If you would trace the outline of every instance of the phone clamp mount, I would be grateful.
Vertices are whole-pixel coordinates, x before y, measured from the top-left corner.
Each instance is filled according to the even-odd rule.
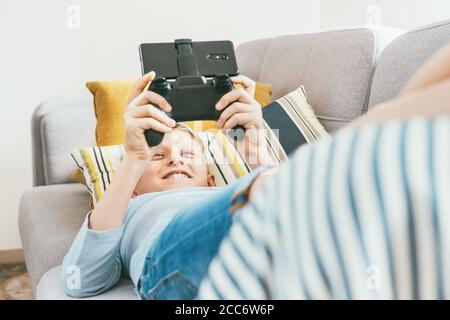
[[[157,93],[165,98],[172,107],[172,112],[164,112],[177,122],[200,120],[218,120],[220,116],[221,112],[215,109],[215,105],[223,95],[231,91],[235,88],[232,82],[227,74],[220,74],[208,79],[200,74],[196,58],[193,52],[192,44],[192,39],[176,39],[174,43],[177,53],[177,59],[179,75],[175,80],[169,80],[163,77],[156,78],[151,84],[148,90]],[[151,146],[159,145],[164,137],[164,133],[151,129],[144,132],[147,143]],[[241,126],[236,126],[231,132],[233,139],[242,140],[244,133],[244,128]]]

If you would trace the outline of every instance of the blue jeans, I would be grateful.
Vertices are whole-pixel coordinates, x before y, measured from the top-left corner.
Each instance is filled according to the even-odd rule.
[[[234,198],[239,201],[239,197],[235,198],[233,195],[238,194],[247,188],[251,183],[266,167],[261,167],[215,193],[211,197],[200,202],[196,205],[188,208],[181,209],[154,242],[147,255],[143,270],[141,274],[138,291],[142,299],[151,300],[186,299],[192,299],[196,296],[200,282],[206,276],[209,264],[218,251],[221,242],[228,233],[234,216],[229,213]]]

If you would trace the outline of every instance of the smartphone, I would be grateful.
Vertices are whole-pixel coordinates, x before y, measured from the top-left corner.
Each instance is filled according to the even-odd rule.
[[[230,76],[235,76],[239,74],[234,48],[232,41],[226,40],[221,41],[210,41],[192,42],[192,51],[196,58],[197,63],[200,75],[207,77],[212,77],[219,74],[227,74]],[[180,76],[178,68],[178,52],[174,42],[166,43],[144,43],[139,46],[140,57],[142,73],[144,74],[155,70],[157,77],[163,77],[167,79],[174,79]]]

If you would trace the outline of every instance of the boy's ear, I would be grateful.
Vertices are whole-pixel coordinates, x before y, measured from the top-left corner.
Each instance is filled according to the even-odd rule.
[[[211,187],[216,186],[215,181],[214,175],[208,173],[207,182],[209,187]]]

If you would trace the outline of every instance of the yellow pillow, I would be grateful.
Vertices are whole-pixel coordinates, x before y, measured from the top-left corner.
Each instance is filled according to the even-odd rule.
[[[97,121],[95,134],[97,145],[100,146],[114,145],[123,143],[124,131],[123,115],[127,100],[136,81],[120,80],[116,81],[103,81],[87,82],[86,85],[93,95],[94,99],[94,108]]]
[[[254,97],[257,102],[263,107],[267,105],[272,102],[272,85],[259,82],[256,82],[256,85]]]

